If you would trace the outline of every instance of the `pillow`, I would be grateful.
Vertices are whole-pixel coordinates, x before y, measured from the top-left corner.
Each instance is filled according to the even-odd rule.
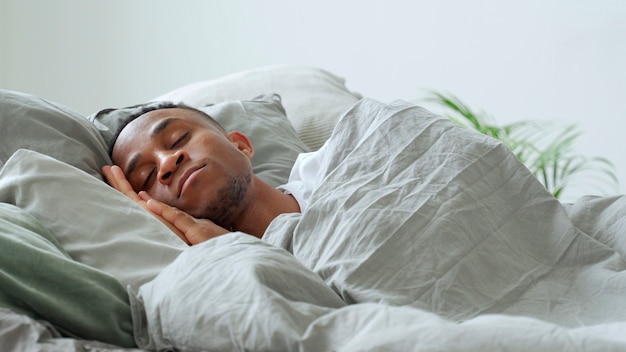
[[[201,109],[210,116],[214,117],[227,131],[237,130],[248,135],[255,149],[255,153],[252,159],[255,174],[275,187],[286,183],[296,158],[301,153],[309,151],[308,147],[300,140],[291,124],[287,118],[279,95],[274,94],[259,97],[254,100],[229,102],[209,106]]]
[[[287,116],[300,139],[312,150],[317,150],[329,136],[338,118],[353,104],[360,99],[360,95],[349,91],[345,86],[343,79],[327,71],[313,67],[287,66],[281,65],[250,70],[221,77],[221,78],[189,84],[156,97],[154,101],[165,101],[184,102],[190,105],[200,107],[216,103],[248,99],[263,94],[274,92],[282,97]],[[16,150],[21,148],[34,150],[72,165],[100,179],[100,167],[110,163],[107,146],[95,127],[80,114],[66,107],[32,95],[0,89],[0,168]],[[253,139],[259,139],[264,137],[249,135]],[[282,142],[285,137],[276,140]]]
[[[47,321],[65,336],[87,339],[94,339],[124,347],[131,347],[135,345],[133,337],[133,325],[128,294],[122,285],[110,275],[72,260],[55,239],[36,219],[14,205],[0,203],[0,306],[35,319]]]
[[[157,97],[153,101],[165,101],[184,102],[193,106],[203,106],[228,101],[249,99],[255,96],[272,92],[281,96],[286,113],[298,136],[311,150],[317,150],[330,135],[338,119],[355,103],[360,99],[362,95],[349,91],[345,85],[345,80],[323,69],[305,66],[277,65],[245,71],[225,76],[212,80],[207,80],[189,84]]]
[[[125,285],[136,287],[151,279],[165,266],[174,260],[187,245],[165,226],[133,201],[101,181],[70,165],[34,151],[18,150],[6,163],[0,171],[0,202],[14,204],[38,219],[41,224],[53,234],[60,244],[74,260],[101,270],[111,275]]]
[[[23,148],[38,151],[74,166],[96,177],[101,178],[100,167],[110,162],[105,143],[94,126],[87,119],[71,109],[35,96],[7,90],[0,90],[0,168],[11,156],[17,150]]]
[[[0,164],[4,164],[0,170],[0,201],[14,204],[30,213],[53,234],[64,248],[75,260],[106,272],[125,284],[136,287],[150,279],[177,256],[186,245],[166,227],[134,203],[101,181],[100,167],[110,163],[107,144],[96,125],[70,109],[35,96],[0,89]],[[165,94],[155,100],[181,100],[191,105],[204,106],[208,103],[228,102],[235,105],[217,105],[206,108],[210,114],[228,116],[234,111],[244,112],[250,127],[249,137],[257,144],[256,159],[261,158],[260,143],[278,142],[269,147],[276,154],[281,146],[287,146],[294,154],[304,148],[296,142],[285,142],[290,127],[284,123],[284,111],[273,98],[264,102],[232,102],[268,92],[277,92],[282,95],[292,121],[303,131],[302,126],[312,125],[316,131],[332,130],[334,121],[359,97],[346,89],[341,79],[325,71],[313,68],[276,66],[244,72],[209,81],[189,85]],[[286,166],[267,179],[273,184],[284,183]],[[283,122],[280,128],[268,123],[278,123],[278,109]],[[258,114],[272,115],[271,119],[256,120]],[[268,133],[276,128],[284,130],[280,136]],[[270,161],[285,164],[278,157],[270,156]],[[236,128],[246,133],[244,126]]]
[[[281,185],[287,182],[292,167],[298,154],[309,151],[307,147],[300,141],[286,116],[279,96],[275,94],[262,96],[253,100],[233,101],[200,108],[216,120],[228,131],[237,130],[247,135],[255,146],[255,153],[251,161],[256,175],[274,187]],[[110,147],[115,133],[129,116],[148,106],[159,104],[152,102],[122,109],[105,109],[89,117],[99,129],[106,142]]]

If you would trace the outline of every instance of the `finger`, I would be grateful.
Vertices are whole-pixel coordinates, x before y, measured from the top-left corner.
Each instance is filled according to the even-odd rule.
[[[101,168],[102,173],[105,178],[105,180],[111,187],[116,188],[117,183],[115,178],[112,173],[111,169],[111,165],[106,165]]]
[[[127,184],[128,182],[126,176],[120,167],[116,165],[112,165],[110,169],[111,173],[111,174],[120,187],[125,187],[124,182],[125,180]]]
[[[164,206],[164,204],[152,199],[145,191],[142,191],[138,194],[133,190],[119,166],[111,166],[107,165],[102,168],[102,173],[109,184],[114,188],[135,201],[142,207],[151,213],[171,230],[182,240],[187,244],[192,245],[183,232],[172,222],[161,216],[162,210],[159,204],[153,205],[153,209],[149,207],[146,201],[151,200]]]
[[[200,220],[199,223],[195,224],[190,230],[185,233],[185,236],[189,239],[190,244],[194,245],[219,236],[229,233],[229,231],[219,226],[208,220]]]
[[[147,202],[148,200],[153,199],[148,193],[144,191],[140,191],[138,194],[141,199]]]
[[[151,211],[161,216],[165,219],[173,224],[176,228],[185,233],[195,224],[195,218],[185,212],[173,207],[167,205],[154,199],[150,199],[147,204]]]
[[[166,209],[167,205],[161,202],[154,199],[147,199],[146,203],[150,211],[155,214],[162,216],[164,210]]]
[[[128,181],[121,168],[114,164],[111,168],[111,173],[115,180],[116,185],[115,188],[132,199],[137,200],[141,200]]]
[[[187,232],[191,226],[195,223],[193,217],[185,212],[177,208],[173,207],[154,199],[150,199],[147,203],[151,211],[157,212],[166,220],[170,222],[183,232]]]
[[[190,241],[186,237],[185,233],[177,227],[175,223],[167,219],[162,215],[164,210],[168,206],[163,203],[153,199],[149,198],[147,202],[143,202],[147,205],[147,210],[149,211],[176,234],[180,238],[187,244],[191,245]]]
[[[194,223],[195,218],[183,211],[175,207],[170,206],[164,203],[154,199],[150,198],[146,203],[150,211],[155,214],[160,216],[167,221],[175,225],[180,231],[186,232]]]

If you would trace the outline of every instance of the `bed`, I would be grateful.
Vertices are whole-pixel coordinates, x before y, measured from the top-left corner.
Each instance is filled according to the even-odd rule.
[[[99,167],[111,163],[107,152],[114,128],[138,107],[111,107],[84,117],[69,108],[29,94],[3,90],[0,95],[0,235],[2,256],[0,302],[0,343],[6,350],[123,351],[146,350],[257,350],[261,351],[444,350],[626,350],[626,303],[626,197],[586,197],[564,205],[551,196],[501,143],[470,131],[407,101],[380,102],[349,90],[341,77],[320,68],[282,65],[251,70],[179,87],[141,105],[164,101],[184,102],[208,112],[228,129],[245,132],[256,147],[252,165],[258,176],[276,187],[286,181],[297,154],[322,149],[318,170],[319,186],[311,196],[308,210],[301,214],[283,214],[273,221],[261,240],[238,231],[190,247],[140,207],[103,182]]]

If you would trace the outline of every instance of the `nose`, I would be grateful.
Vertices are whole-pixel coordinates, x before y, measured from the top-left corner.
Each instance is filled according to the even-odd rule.
[[[160,165],[157,176],[158,181],[164,184],[169,184],[171,181],[174,173],[182,162],[184,161],[186,157],[184,151],[178,150],[174,152],[164,153],[160,156]]]

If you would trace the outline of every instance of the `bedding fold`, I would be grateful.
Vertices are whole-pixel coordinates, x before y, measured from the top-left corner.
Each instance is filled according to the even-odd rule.
[[[418,307],[456,321],[462,321],[483,313],[499,313],[524,314],[569,326],[603,323],[626,317],[626,302],[608,291],[597,293],[585,292],[580,285],[598,286],[597,277],[604,277],[605,282],[621,282],[622,259],[616,252],[578,229],[563,206],[553,197],[501,142],[458,126],[419,107],[399,101],[388,105],[365,98],[343,116],[325,148],[320,170],[322,181],[311,197],[310,206],[293,229],[281,224],[281,217],[273,223],[263,239],[273,244],[290,243],[289,251],[308,268],[319,274],[348,303],[371,302]],[[599,315],[585,309],[592,299],[598,302],[610,299],[613,315]],[[595,265],[602,274],[588,275],[590,265]],[[613,290],[621,290],[621,284],[610,284]]]
[[[599,350],[624,350],[623,330],[626,326],[626,283],[624,253],[626,206],[623,196],[609,199],[586,198],[568,206],[558,202],[501,142],[461,127],[422,108],[400,101],[387,104],[364,98],[344,114],[324,148],[317,177],[320,181],[302,214],[282,214],[271,223],[262,240],[239,233],[229,234],[184,250],[177,260],[140,289],[135,302],[144,308],[146,325],[141,327],[153,346],[198,350],[250,349],[259,350],[477,350],[492,349],[553,351],[585,348]]]

